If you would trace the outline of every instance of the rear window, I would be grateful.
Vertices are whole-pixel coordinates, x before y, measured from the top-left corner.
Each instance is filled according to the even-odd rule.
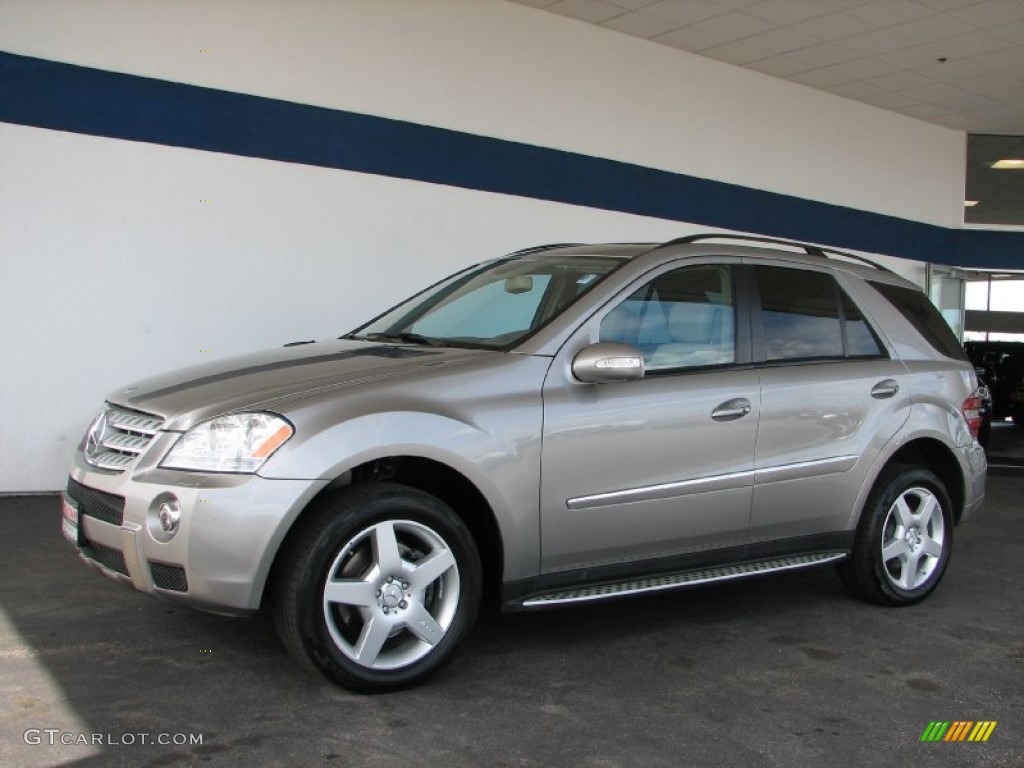
[[[967,360],[966,355],[955,335],[940,313],[923,292],[905,287],[871,281],[872,286],[896,308],[928,342],[935,350],[944,356],[960,360]]]

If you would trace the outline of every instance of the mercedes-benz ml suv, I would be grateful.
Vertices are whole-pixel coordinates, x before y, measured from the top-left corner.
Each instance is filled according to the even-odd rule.
[[[194,367],[137,383],[111,393],[76,453],[63,503],[63,531],[87,562],[142,591],[220,613],[247,613],[269,603],[283,642],[297,656],[344,686],[382,691],[416,683],[449,661],[472,627],[483,601],[511,610],[558,606],[834,563],[850,592],[895,607],[919,602],[937,587],[949,562],[955,527],[983,501],[986,461],[976,438],[979,421],[976,373],[941,316],[914,285],[863,258],[785,242],[701,234],[661,244],[556,245],[533,248],[464,269],[344,336]]]

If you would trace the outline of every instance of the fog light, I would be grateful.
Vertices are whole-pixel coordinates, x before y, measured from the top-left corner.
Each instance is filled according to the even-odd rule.
[[[167,533],[173,533],[177,528],[181,515],[179,505],[175,502],[165,502],[158,508],[158,517],[161,529]]]

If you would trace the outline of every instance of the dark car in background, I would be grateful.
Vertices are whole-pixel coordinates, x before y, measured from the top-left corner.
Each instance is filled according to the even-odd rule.
[[[990,390],[983,378],[983,375],[979,369],[978,376],[978,384],[977,395],[981,401],[981,406],[979,409],[980,425],[977,440],[984,447],[988,446],[991,436],[993,412],[993,404]]]
[[[969,341],[964,343],[964,348],[980,377],[988,388],[991,399],[991,420],[1002,421],[1011,416],[1018,426],[1024,424],[1024,342],[996,341]]]
[[[1009,415],[1012,419],[1014,424],[1018,426],[1024,426],[1024,383],[1019,383],[1009,394],[1009,401],[1008,405],[1009,411]]]

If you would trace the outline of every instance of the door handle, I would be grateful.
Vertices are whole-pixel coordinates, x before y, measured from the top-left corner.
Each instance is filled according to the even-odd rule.
[[[871,390],[871,396],[876,399],[885,399],[893,396],[899,391],[899,384],[893,379],[886,379],[877,383]]]
[[[752,408],[750,401],[745,398],[735,398],[722,403],[713,410],[711,416],[713,420],[723,422],[735,420],[743,417],[749,414]]]

